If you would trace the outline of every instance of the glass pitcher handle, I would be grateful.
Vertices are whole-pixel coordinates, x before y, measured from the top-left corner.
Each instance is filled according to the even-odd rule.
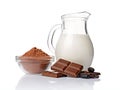
[[[50,51],[54,54],[55,52],[55,47],[53,45],[53,39],[56,31],[60,29],[61,29],[61,24],[57,24],[53,26],[50,31],[48,35],[47,44]]]

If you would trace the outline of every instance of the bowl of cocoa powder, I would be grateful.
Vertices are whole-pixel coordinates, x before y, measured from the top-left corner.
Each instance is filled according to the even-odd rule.
[[[54,59],[54,57],[49,55],[42,50],[35,47],[34,47],[22,55],[20,56],[16,56],[16,61],[21,69],[26,73],[33,74],[39,74],[44,71],[49,67],[47,66],[50,66]]]

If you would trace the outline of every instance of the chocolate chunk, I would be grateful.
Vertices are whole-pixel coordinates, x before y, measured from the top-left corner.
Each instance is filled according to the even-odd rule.
[[[80,72],[79,77],[88,79],[89,77],[90,79],[90,73],[81,73]]]
[[[94,68],[90,67],[88,69],[89,72],[94,72],[95,71]]]
[[[42,71],[42,76],[45,76],[57,78],[67,76],[63,74],[58,72],[54,72],[48,71],[44,71],[43,73]]]
[[[77,77],[79,73],[80,73],[83,68],[83,66],[79,64],[73,63],[71,63],[64,71],[65,74],[72,77]]]
[[[99,72],[93,72],[97,75],[101,75],[101,73]]]
[[[70,61],[67,61],[63,59],[59,59],[58,63],[62,65],[67,66],[70,64]]]
[[[61,65],[60,65],[56,63],[56,64],[51,67],[51,71],[52,70],[59,72],[63,72],[66,67],[67,66]]]
[[[98,76],[97,74],[93,72],[94,73],[90,73],[90,78],[99,78],[99,74]]]
[[[95,75],[95,78],[99,78],[99,75]]]
[[[66,68],[70,63],[70,62],[63,59],[59,59],[51,68],[53,70],[59,72],[64,72],[64,71]]]
[[[78,76],[78,77],[83,78],[89,79],[90,78],[99,78],[99,77],[98,73],[92,72],[83,71],[79,73]]]
[[[55,71],[60,72],[68,76],[75,77],[77,77],[79,73],[80,73],[83,68],[83,66],[79,64],[69,62],[69,61],[62,59],[60,59],[50,68]]]

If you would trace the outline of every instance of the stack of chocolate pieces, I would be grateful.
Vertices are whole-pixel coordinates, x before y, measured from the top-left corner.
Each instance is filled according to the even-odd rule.
[[[56,78],[68,76],[70,77],[74,77],[87,78],[99,78],[100,73],[96,72],[94,72],[94,68],[90,67],[89,69],[88,67],[88,71],[82,71],[83,67],[82,65],[68,61],[63,59],[59,59],[52,67],[51,65],[51,70],[54,70],[52,71],[44,71],[42,74],[43,76],[54,77]]]

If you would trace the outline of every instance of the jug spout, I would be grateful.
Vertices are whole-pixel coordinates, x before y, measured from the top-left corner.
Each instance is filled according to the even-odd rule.
[[[62,16],[62,19],[71,18],[78,18],[76,19],[81,18],[83,20],[87,20],[91,14],[89,12],[85,11],[81,12],[74,13],[68,14],[66,14]]]
[[[80,13],[80,17],[85,19],[86,21],[88,19],[91,14],[89,12],[85,11],[81,12]]]
[[[85,11],[81,12],[74,13],[68,14],[66,14],[62,16],[62,21],[63,25],[62,23],[62,28],[64,31],[64,33],[81,34],[88,34],[87,31],[87,21],[89,17],[91,14],[89,12]]]

